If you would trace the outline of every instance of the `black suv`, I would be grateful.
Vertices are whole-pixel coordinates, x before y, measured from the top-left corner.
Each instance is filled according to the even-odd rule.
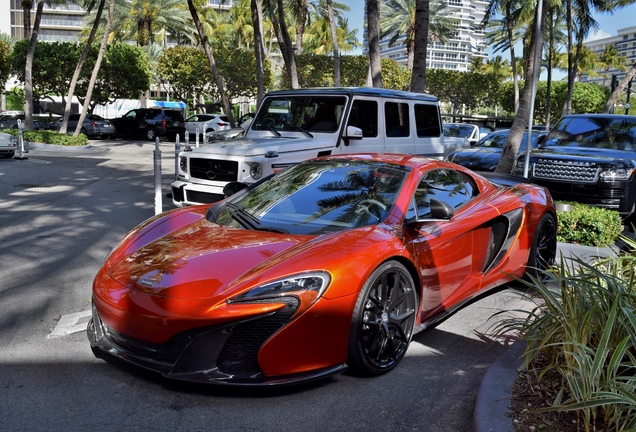
[[[164,136],[173,141],[177,135],[183,136],[185,133],[185,122],[181,111],[172,109],[152,108],[138,108],[127,112],[124,116],[110,120],[115,127],[119,136],[123,135],[142,136],[153,142],[157,136]]]
[[[531,180],[548,188],[555,200],[570,200],[611,209],[619,211],[623,217],[634,212],[636,193],[636,116],[605,114],[581,114],[565,116],[558,122],[538,148],[531,152],[529,174]],[[520,156],[515,169],[515,173],[522,173],[524,158]]]

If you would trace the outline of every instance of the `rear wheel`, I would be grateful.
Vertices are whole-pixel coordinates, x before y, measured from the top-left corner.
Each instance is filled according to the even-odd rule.
[[[528,261],[525,278],[528,280],[532,277],[539,279],[546,279],[546,273],[554,264],[556,253],[557,244],[556,233],[557,228],[555,219],[552,214],[547,213],[542,216],[535,231],[529,256]]]
[[[348,365],[354,373],[367,376],[376,376],[392,371],[404,357],[410,343],[415,322],[417,306],[417,295],[414,282],[407,269],[401,264],[395,261],[388,261],[376,269],[365,283],[359,296],[353,313],[349,339],[348,358]]]

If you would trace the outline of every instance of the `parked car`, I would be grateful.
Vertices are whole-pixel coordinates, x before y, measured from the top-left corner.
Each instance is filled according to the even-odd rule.
[[[220,114],[197,114],[188,118],[185,122],[185,129],[189,132],[190,136],[194,137],[198,131],[199,135],[203,135],[211,132],[215,132],[230,129],[229,119],[226,115]]]
[[[25,113],[20,113],[13,112],[9,113],[0,115],[0,129],[18,129],[18,119],[23,123],[25,122]],[[34,126],[34,130],[45,130],[50,129],[48,122],[46,120],[35,117],[33,119]]]
[[[478,125],[466,123],[443,123],[443,129],[445,148],[444,154],[445,158],[448,154],[456,149],[469,147],[476,144],[478,140],[493,130],[481,128]]]
[[[123,135],[140,136],[152,141],[157,137],[166,137],[172,141],[177,135],[182,136],[185,134],[185,122],[181,111],[173,109],[151,108],[138,108],[127,112],[124,116],[110,120],[115,127],[119,136]]]
[[[204,146],[180,153],[177,180],[172,183],[172,197],[174,205],[181,206],[215,202],[224,198],[223,188],[230,182],[252,183],[304,160],[319,156],[363,152],[416,154],[428,157],[443,158],[444,148],[438,98],[432,95],[374,88],[313,88],[270,92],[263,100],[256,115],[243,136],[215,145]]]
[[[111,138],[116,136],[117,132],[115,128],[109,120],[104,119],[100,116],[93,114],[87,114],[83,122],[81,133],[90,138],[96,137],[103,138]],[[81,114],[71,114],[68,121],[67,132],[72,133],[75,131]],[[58,131],[60,130],[63,122],[63,118],[61,118],[52,124],[52,128]]]
[[[605,114],[580,114],[566,116],[557,123],[540,146],[531,152],[528,172],[531,180],[548,188],[555,199],[576,201],[619,211],[623,217],[634,212],[636,196],[636,116]],[[523,172],[524,162],[521,158],[516,165],[516,172]]]
[[[473,147],[458,149],[448,155],[445,159],[476,171],[494,171],[498,163],[505,144],[509,134],[509,129],[504,130],[499,130],[491,133],[477,142]],[[540,137],[545,135],[533,132],[531,136],[532,148],[536,148]],[[527,131],[523,137],[519,149],[519,153],[525,152],[527,139]]]
[[[17,148],[17,142],[16,138],[12,135],[4,132],[0,132],[0,157],[5,158],[10,158],[14,156]]]
[[[321,378],[350,369],[362,375],[381,375],[394,369],[404,357],[414,333],[433,325],[482,293],[526,275],[538,276],[553,263],[556,252],[556,225],[554,205],[547,190],[537,185],[521,184],[510,187],[495,184],[459,165],[417,156],[387,153],[330,156],[302,162],[261,182],[253,184],[217,204],[179,208],[144,222],[125,237],[106,261],[93,282],[92,319],[88,325],[88,337],[94,353],[99,357],[120,359],[178,380],[233,385],[283,385]]]

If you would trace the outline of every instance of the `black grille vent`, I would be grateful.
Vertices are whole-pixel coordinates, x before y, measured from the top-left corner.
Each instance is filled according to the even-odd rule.
[[[190,158],[190,175],[195,178],[214,181],[229,182],[238,180],[238,162],[212,159]]]
[[[260,372],[257,358],[258,352],[263,343],[282,327],[294,313],[297,309],[300,301],[294,297],[287,297],[280,300],[286,302],[286,306],[276,313],[263,318],[240,324],[232,328],[232,332],[219,355],[217,362],[217,367],[224,373],[233,374],[238,372],[243,373],[256,373]]]
[[[561,163],[556,161],[546,163],[538,162],[534,164],[533,176],[537,178],[566,181],[588,183],[595,183],[600,169],[594,166],[584,165],[580,165],[565,163]]]

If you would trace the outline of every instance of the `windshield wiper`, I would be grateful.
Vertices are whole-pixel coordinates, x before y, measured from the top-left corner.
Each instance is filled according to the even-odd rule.
[[[244,228],[254,230],[282,233],[286,234],[289,232],[285,230],[268,227],[263,226],[258,218],[247,211],[243,208],[231,202],[227,202],[226,205],[227,205],[230,216]]]
[[[266,125],[259,125],[274,134],[275,136],[280,137],[282,136],[276,129],[270,126]]]
[[[288,126],[284,128],[287,130],[298,131],[299,131],[306,135],[307,137],[311,138],[315,137],[311,133],[301,127],[297,126]]]

